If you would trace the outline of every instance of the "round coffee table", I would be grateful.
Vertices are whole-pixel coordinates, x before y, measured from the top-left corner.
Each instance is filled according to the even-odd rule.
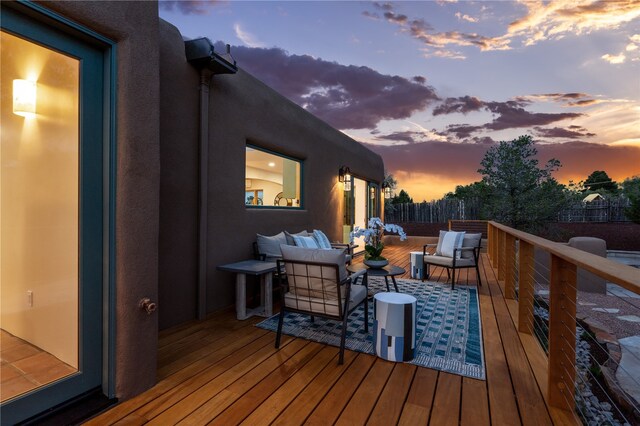
[[[399,266],[393,265],[388,265],[382,268],[371,268],[367,266],[362,263],[358,263],[347,266],[347,270],[352,273],[355,273],[366,268],[368,277],[374,276],[375,277],[384,277],[387,289],[387,291],[390,291],[389,282],[388,280],[390,276],[394,286],[396,292],[399,292],[397,284],[395,277],[403,274],[407,271],[405,269]]]

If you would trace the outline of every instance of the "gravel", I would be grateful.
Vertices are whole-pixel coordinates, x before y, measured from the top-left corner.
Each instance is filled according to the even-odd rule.
[[[593,393],[591,381],[589,380],[591,363],[590,348],[589,343],[581,338],[585,330],[581,326],[576,326],[576,368],[577,372],[575,393],[576,407],[576,411],[580,414],[585,425],[594,426],[606,425],[619,426],[631,426],[630,423],[618,421],[614,416],[613,412],[614,408],[609,401],[600,401]],[[535,307],[535,315],[548,321],[548,311],[541,307]]]

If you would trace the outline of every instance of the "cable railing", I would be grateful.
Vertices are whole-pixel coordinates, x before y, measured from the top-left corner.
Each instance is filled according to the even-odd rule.
[[[494,222],[488,222],[488,253],[491,264],[497,271],[498,279],[505,299],[517,302],[517,314],[514,318],[522,340],[534,339],[539,345],[522,345],[529,350],[543,350],[547,365],[533,367],[537,379],[553,417],[578,424],[638,424],[640,420],[640,407],[637,401],[624,390],[612,372],[622,373],[640,389],[640,371],[627,371],[619,357],[609,353],[609,344],[599,340],[588,324],[579,318],[578,312],[594,305],[590,301],[593,296],[578,290],[578,268],[590,272],[635,294],[640,294],[640,270],[563,244],[553,242]],[[640,318],[640,299],[632,299],[615,294],[608,294],[617,306],[624,306],[626,310],[634,310]],[[625,356],[635,358],[640,365],[640,356],[626,351]]]

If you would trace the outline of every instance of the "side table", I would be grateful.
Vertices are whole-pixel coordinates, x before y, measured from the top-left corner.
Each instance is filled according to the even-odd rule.
[[[376,355],[381,358],[391,361],[408,361],[413,360],[416,346],[416,297],[407,294],[382,292],[374,295],[374,344]]]
[[[236,312],[238,320],[243,320],[255,315],[269,317],[273,315],[272,291],[273,272],[278,268],[276,262],[268,262],[256,260],[246,260],[244,261],[217,266],[217,270],[232,272],[236,273]],[[260,298],[260,307],[251,309],[246,309],[246,274],[260,276],[261,293]]]

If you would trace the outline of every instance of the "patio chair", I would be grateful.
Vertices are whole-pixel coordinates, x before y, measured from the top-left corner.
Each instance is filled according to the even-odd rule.
[[[279,275],[281,290],[281,309],[279,317],[275,346],[279,349],[285,313],[290,312],[308,314],[313,322],[315,316],[342,321],[342,329],[338,364],[343,364],[344,358],[344,351],[349,313],[364,302],[364,322],[365,332],[368,332],[368,319],[367,280],[366,269],[348,277],[345,265],[345,254],[343,250],[337,249],[328,250],[310,249],[282,245],[283,260],[278,260],[278,271],[282,268],[286,271],[286,275]],[[356,279],[363,276],[363,285],[352,284]]]
[[[423,248],[423,276],[422,281],[429,277],[429,265],[439,266],[447,269],[447,274],[451,279],[452,289],[455,287],[456,269],[475,268],[476,272],[478,285],[481,286],[481,278],[479,270],[479,258],[482,234],[470,234],[463,232],[440,231],[439,239],[437,244],[426,244]],[[428,253],[426,250],[435,248],[435,253]],[[450,244],[453,240],[453,246]]]

